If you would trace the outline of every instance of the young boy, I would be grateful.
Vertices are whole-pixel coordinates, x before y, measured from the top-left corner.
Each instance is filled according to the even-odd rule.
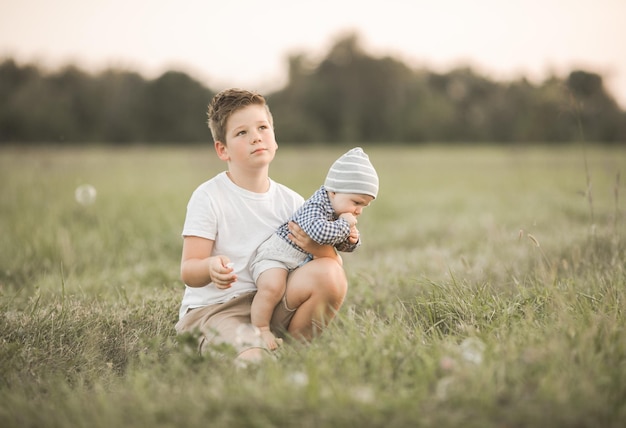
[[[379,183],[378,176],[368,157],[361,148],[357,147],[347,152],[334,162],[328,173],[324,184],[298,210],[290,220],[295,223],[319,245],[332,245],[337,251],[352,252],[361,244],[356,219],[377,195]],[[263,339],[270,350],[276,349],[278,345],[275,337],[270,328],[270,322],[273,311],[285,292],[288,274],[314,257],[289,239],[289,223],[285,222],[259,248],[250,265],[252,276],[258,290],[252,304],[251,320],[253,325],[259,328]]]
[[[267,351],[263,345],[255,344],[238,336],[239,332],[251,323],[250,310],[256,287],[249,271],[249,265],[256,248],[297,210],[303,202],[303,198],[293,191],[269,179],[269,166],[274,158],[277,148],[273,127],[273,119],[264,98],[257,93],[236,89],[228,89],[216,95],[210,103],[208,111],[209,124],[217,156],[228,164],[228,169],[202,184],[194,191],[189,201],[182,234],[184,238],[181,263],[181,277],[185,286],[176,329],[178,333],[200,331],[199,346],[201,353],[209,350],[211,346],[226,343],[235,348],[239,359],[258,360]],[[329,322],[342,305],[347,289],[347,280],[339,258],[332,246],[315,244],[297,225],[291,224],[290,238],[298,245],[317,258],[288,276],[286,290],[281,302],[274,308],[271,323],[275,331],[288,333],[297,339],[309,340]]]

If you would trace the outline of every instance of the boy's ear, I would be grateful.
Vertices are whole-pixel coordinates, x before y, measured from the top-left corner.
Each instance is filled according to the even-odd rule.
[[[230,160],[227,145],[220,141],[215,141],[214,145],[217,155],[220,160],[226,161]]]

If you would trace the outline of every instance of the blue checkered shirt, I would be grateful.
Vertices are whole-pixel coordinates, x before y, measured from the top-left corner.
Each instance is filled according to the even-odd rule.
[[[330,200],[326,188],[322,186],[296,211],[291,220],[298,224],[309,237],[319,244],[326,245],[331,245],[335,247],[337,251],[348,252],[354,251],[360,244],[360,237],[356,244],[349,243],[348,239],[350,232],[350,227],[347,221],[338,217],[332,208]],[[279,227],[276,233],[295,248],[305,253],[305,251],[291,241],[288,237],[289,231],[287,222]]]

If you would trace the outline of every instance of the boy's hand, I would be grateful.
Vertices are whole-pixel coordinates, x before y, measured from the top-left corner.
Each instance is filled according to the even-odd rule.
[[[341,266],[343,262],[341,258],[332,245],[322,245],[317,243],[304,232],[297,223],[290,221],[289,224],[289,239],[301,248],[315,257],[313,258],[327,257],[335,259]]]
[[[231,287],[233,282],[237,281],[237,276],[234,272],[234,269],[227,256],[223,256],[209,257],[209,272],[211,280],[216,286],[219,289],[227,289]]]
[[[312,254],[318,250],[321,245],[317,243],[308,235],[303,231],[297,223],[290,221],[289,224],[289,236],[290,240],[303,249],[308,252]]]

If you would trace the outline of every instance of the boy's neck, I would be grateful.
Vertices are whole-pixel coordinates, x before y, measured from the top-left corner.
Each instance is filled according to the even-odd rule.
[[[239,171],[230,168],[227,172],[228,177],[233,183],[242,188],[255,193],[266,193],[269,189],[269,178],[267,169],[250,172]]]

